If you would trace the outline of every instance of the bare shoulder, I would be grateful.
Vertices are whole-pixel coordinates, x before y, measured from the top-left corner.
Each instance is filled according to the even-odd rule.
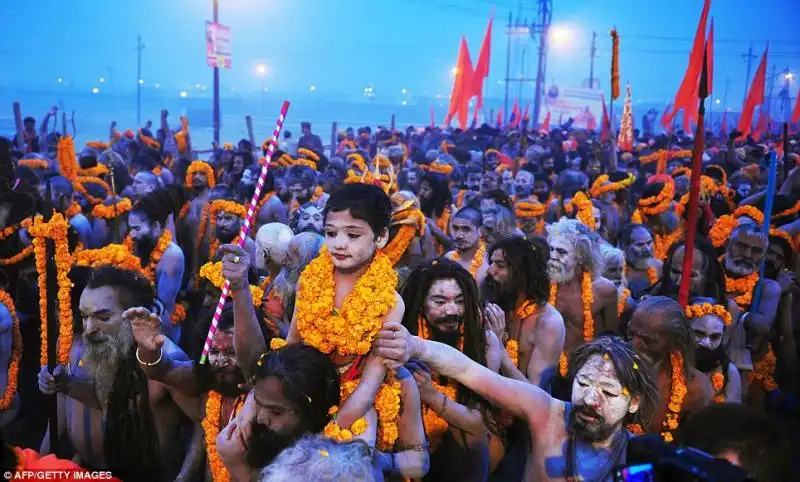
[[[593,281],[593,286],[599,295],[605,298],[609,297],[613,297],[614,304],[617,300],[617,289],[613,282],[604,277],[600,276]]]
[[[768,278],[764,278],[763,281],[764,295],[773,298],[780,298],[781,294],[781,289],[779,284],[774,280]]]
[[[662,273],[663,269],[663,263],[657,259],[653,258],[652,262],[652,266],[656,269],[658,273]]]
[[[739,371],[734,364],[729,362],[727,366],[726,374],[726,378],[730,381],[728,382],[729,384],[731,379],[739,380],[739,383],[741,383],[741,377]]]
[[[685,411],[694,411],[709,404],[713,396],[713,389],[707,376],[692,367],[693,379],[687,383],[687,393],[684,405]]]
[[[395,304],[393,309],[389,312],[385,318],[384,322],[401,322],[404,314],[405,308],[404,302],[402,297],[395,291],[394,295],[395,299]]]
[[[565,330],[565,326],[563,317],[560,312],[548,303],[538,318],[536,330],[540,332],[553,333],[561,332]]]
[[[456,252],[452,250],[447,252],[446,252],[444,256],[448,259],[450,259],[454,256]],[[426,232],[427,234],[427,231]]]

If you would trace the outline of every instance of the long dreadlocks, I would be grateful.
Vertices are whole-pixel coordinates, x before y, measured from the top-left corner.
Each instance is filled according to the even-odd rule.
[[[472,360],[484,366],[487,365],[486,355],[487,345],[479,303],[478,288],[472,275],[456,262],[445,259],[437,259],[420,264],[410,274],[402,292],[405,308],[403,324],[411,334],[419,336],[418,329],[418,318],[423,316],[425,301],[429,291],[434,282],[449,279],[455,280],[464,295],[464,302],[462,352]],[[481,397],[464,386],[459,384],[457,397],[459,403],[469,406],[473,404],[478,406],[486,422],[492,431],[497,432],[490,405]]]
[[[108,395],[106,410],[106,424],[104,436],[104,456],[108,467],[126,480],[161,480],[161,464],[158,435],[149,403],[148,379],[139,366],[135,354],[136,346],[132,345],[121,360],[116,372],[113,385]],[[154,305],[154,292],[148,280],[135,273],[111,267],[104,267],[95,271],[87,286],[90,290],[108,286],[116,290],[121,311],[137,306],[150,307]],[[130,330],[130,326],[123,326],[123,329]]]

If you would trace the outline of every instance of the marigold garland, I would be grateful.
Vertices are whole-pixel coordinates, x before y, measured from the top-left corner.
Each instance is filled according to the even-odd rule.
[[[274,351],[284,347],[288,344],[285,339],[284,339],[277,337],[273,337],[270,341],[270,350]]]
[[[629,188],[635,181],[635,176],[629,173],[627,178],[616,182],[610,182],[608,175],[604,174],[598,177],[592,185],[590,189],[590,193],[591,197],[596,199],[603,194],[609,192],[615,192]]]
[[[203,161],[193,161],[188,167],[185,178],[185,188],[192,188],[192,175],[196,172],[202,172],[206,174],[209,189],[215,187],[216,183],[214,172],[213,168],[207,163]]]
[[[49,221],[45,223],[42,216],[36,216],[32,225],[29,229],[29,233],[33,238],[33,244],[36,261],[35,263],[39,277],[40,311],[42,336],[40,359],[42,366],[46,366],[48,362],[47,339],[47,282],[46,239],[51,239],[54,244],[54,259],[56,267],[57,283],[57,298],[59,305],[59,322],[57,356],[57,363],[65,365],[69,362],[69,353],[72,345],[73,323],[71,304],[71,292],[72,284],[68,276],[72,263],[72,256],[69,251],[67,236],[69,225],[61,213],[55,213]]]
[[[426,436],[430,444],[430,451],[434,452],[439,445],[443,436],[449,428],[448,422],[441,418],[432,407],[425,405],[423,408],[423,423]],[[453,382],[443,385],[439,384],[434,381],[432,385],[436,390],[444,395],[451,401],[456,401],[458,385]]]
[[[713,400],[714,403],[725,403],[726,399],[724,390],[726,382],[726,378],[724,373],[715,371],[711,377],[711,383],[715,394]]]
[[[734,278],[725,275],[726,292],[730,294],[741,293],[733,299],[740,308],[748,307],[752,303],[753,290],[759,280],[759,272],[756,271],[746,277]]]
[[[446,163],[442,163],[437,161],[433,161],[429,166],[429,172],[434,172],[446,176],[451,174],[454,169],[452,165]]]
[[[755,207],[750,205],[744,205],[746,206],[741,206],[734,210],[732,214],[733,218],[747,217],[754,220],[758,225],[763,225],[764,221],[764,215],[762,211]]]
[[[410,225],[402,225],[389,243],[385,247],[384,251],[393,266],[402,258],[416,234],[417,230],[416,226]]]
[[[181,221],[186,217],[191,206],[191,202],[190,201],[186,201],[181,208],[178,215],[178,220]]]
[[[574,211],[575,207],[577,207],[576,219],[588,227],[590,231],[594,231],[596,227],[594,218],[593,209],[594,205],[584,192],[579,191],[571,200],[564,205],[566,212],[570,214]]]
[[[12,339],[10,359],[7,371],[7,384],[0,399],[0,412],[7,410],[12,404],[16,394],[18,384],[19,368],[22,352],[22,338],[20,330],[20,324],[12,297],[5,290],[0,290],[0,301],[8,310],[12,319]]]
[[[701,304],[697,304],[687,305],[684,310],[685,314],[688,319],[700,318],[707,315],[713,315],[719,318],[723,322],[726,327],[731,325],[732,321],[732,318],[726,307],[718,304],[703,303]]]
[[[220,290],[222,290],[225,282],[225,279],[222,273],[222,261],[218,261],[216,262],[207,262],[200,268],[199,273],[200,278],[207,280],[215,287]],[[254,306],[260,306],[264,295],[264,289],[254,285],[249,285],[249,287]]]
[[[515,367],[519,368],[519,344],[517,340],[508,340],[505,346],[506,351],[508,355]]]
[[[656,170],[658,175],[665,171],[668,161],[677,158],[684,158],[691,157],[693,151],[689,150],[670,151],[662,149],[654,153],[640,157],[640,164],[646,164],[656,162],[657,164]]]
[[[661,433],[662,439],[666,442],[674,442],[673,432],[679,428],[679,418],[685,397],[688,392],[686,385],[683,367],[683,358],[680,353],[674,352],[670,354],[671,372],[671,381],[670,396],[664,421],[662,423],[663,430]],[[635,435],[642,435],[647,432],[638,424],[632,424],[627,426],[628,430]]]
[[[721,248],[727,241],[731,233],[739,224],[738,220],[731,215],[724,215],[719,217],[709,231],[709,238],[712,244],[716,248]]]
[[[682,222],[678,229],[675,230],[671,233],[664,235],[654,233],[653,236],[654,247],[653,248],[654,258],[663,262],[666,257],[670,247],[676,242],[683,237],[685,229],[685,222]]]
[[[531,219],[543,216],[547,208],[546,206],[537,201],[518,201],[515,208],[515,216],[519,219]]]
[[[593,299],[592,278],[590,272],[583,272],[582,276],[581,295],[583,304],[584,324],[583,334],[585,343],[591,341],[594,337],[595,333],[592,312]],[[552,306],[556,306],[558,291],[558,283],[551,282],[549,302]]]
[[[308,167],[315,171],[317,170],[317,163],[312,160],[304,158],[297,158],[293,161],[293,165],[297,165],[304,166]]]
[[[223,212],[231,214],[243,219],[246,215],[246,209],[241,205],[233,201],[225,200],[215,200],[210,203],[208,220],[209,218],[210,230],[213,241],[209,245],[209,253],[208,258],[212,259],[216,252],[219,242],[216,238],[216,221],[217,215],[221,212]]]
[[[75,264],[78,266],[97,268],[104,266],[113,266],[119,269],[135,272],[147,277],[149,276],[142,267],[140,259],[133,254],[126,246],[118,244],[109,244],[101,248],[84,250],[78,253],[75,257]],[[153,281],[151,278],[151,285]]]
[[[474,277],[476,277],[478,271],[485,261],[485,254],[486,248],[485,244],[482,239],[479,241],[479,245],[470,263],[469,270],[470,274]],[[448,258],[453,261],[458,262],[461,258],[461,254],[456,249],[449,254]]]
[[[209,221],[210,217],[210,203],[206,202],[203,206],[200,217],[199,228],[197,232],[197,238],[195,244],[196,249],[199,251],[201,244],[207,233],[207,225]],[[214,234],[212,231],[212,236]]]
[[[314,162],[315,166],[318,161],[320,160],[320,156],[315,152],[309,149],[305,148],[298,148],[297,153],[298,156],[305,156],[306,159]]]
[[[78,171],[79,167],[76,154],[73,140],[71,136],[65,135],[60,138],[57,145],[57,162],[59,171],[61,175],[71,181],[74,181],[78,176]]]
[[[31,169],[40,169],[45,170],[49,169],[49,161],[41,159],[30,158],[28,159],[21,159],[17,161],[17,165],[27,167]]]
[[[756,381],[760,382],[762,389],[768,393],[778,389],[779,387],[774,378],[774,374],[776,369],[777,360],[772,347],[771,342],[768,346],[768,352],[762,359],[754,363],[754,367],[749,377],[750,381]]]
[[[800,201],[797,201],[793,207],[788,209],[772,215],[772,220],[773,220],[794,215],[800,212]]]
[[[172,241],[172,233],[168,230],[164,230],[164,231],[158,240],[155,247],[150,255],[149,261],[143,269],[146,277],[153,283],[155,282],[155,276],[158,265],[164,253]],[[124,245],[130,253],[135,255],[133,239],[129,235],[124,241]]]
[[[334,265],[326,246],[322,247],[319,255],[302,271],[297,287],[296,304],[297,308],[296,317],[298,331],[305,343],[318,349],[324,353],[336,352],[342,355],[364,355],[370,350],[372,342],[383,324],[384,317],[395,307],[395,289],[397,277],[387,256],[378,250],[364,274],[359,278],[352,290],[343,301],[341,309],[337,310],[335,306],[335,296]]]
[[[71,205],[64,211],[64,213],[67,218],[71,218],[77,215],[82,213],[82,209],[80,205],[76,202],[73,201]]]
[[[122,198],[124,199],[110,205],[99,204],[93,207],[91,215],[95,218],[100,218],[110,220],[128,212],[132,210],[132,204],[131,200],[127,198]]]
[[[463,207],[464,198],[467,191],[466,189],[461,189],[458,193],[456,197],[455,202],[456,207],[460,209],[461,208]]]
[[[627,288],[626,288],[619,294],[617,308],[618,313],[618,317],[621,317],[625,309],[627,302],[631,295],[631,291]]]
[[[445,234],[449,234],[449,228],[452,212],[451,206],[446,206],[442,213],[438,218],[436,222],[437,227]],[[437,251],[439,255],[443,254],[444,248],[442,244],[437,241]]]
[[[4,266],[13,265],[25,259],[31,255],[34,251],[34,246],[29,246],[24,248],[18,253],[12,257],[0,259],[0,266]]]
[[[177,147],[179,153],[185,153],[187,149],[188,143],[188,120],[186,116],[180,116],[181,126],[181,130],[174,135]]]
[[[4,228],[0,233],[0,241],[4,240],[12,235],[18,231],[22,226],[22,222]],[[31,218],[26,218],[27,220]]]
[[[639,199],[639,209],[636,211],[641,211],[640,215],[642,214],[650,216],[662,214],[668,210],[675,195],[675,190],[674,183],[670,182],[667,182],[659,194],[646,198]]]
[[[792,250],[797,251],[800,249],[800,247],[796,244],[794,239],[785,231],[778,229],[770,229],[769,236],[770,237],[780,238],[787,242]]]
[[[73,189],[79,193],[86,199],[89,204],[94,205],[101,204],[104,200],[104,198],[98,198],[91,195],[83,184],[83,183],[74,180],[73,184]]]
[[[182,303],[176,303],[172,313],[171,312],[170,318],[172,325],[176,326],[183,322],[186,318],[187,313],[186,308]]]
[[[204,430],[204,434],[208,463],[213,482],[230,482],[232,478],[218,452],[216,441],[223,425],[221,422],[222,406],[223,397],[220,393],[212,390],[208,392],[205,407],[205,413],[201,424]],[[235,405],[241,407],[242,395],[240,395]],[[234,414],[239,410],[234,409]]]
[[[100,176],[109,174],[109,170],[107,166],[103,164],[98,164],[90,168],[81,168],[78,172],[80,177],[94,177],[99,178]]]

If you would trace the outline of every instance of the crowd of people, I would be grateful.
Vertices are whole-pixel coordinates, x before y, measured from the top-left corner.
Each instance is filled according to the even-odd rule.
[[[545,481],[610,481],[626,458],[631,437],[652,433],[669,443],[698,448],[742,467],[760,481],[790,481],[792,450],[778,420],[796,416],[799,301],[794,298],[800,231],[800,151],[797,139],[706,136],[701,173],[691,171],[692,133],[637,132],[633,150],[623,151],[601,134],[564,125],[545,132],[521,125],[469,128],[346,129],[336,145],[325,147],[306,121],[296,144],[285,138],[218,146],[203,160],[193,148],[188,118],[173,123],[165,110],[154,133],[152,122],[134,132],[111,125],[108,139],[77,146],[69,134],[47,130],[53,110],[40,123],[29,117],[17,142],[0,138],[0,375],[4,392],[0,407],[4,471],[56,465],[110,472],[121,480],[293,481],[308,480]],[[691,176],[701,176],[695,244],[686,246]],[[767,193],[769,158],[778,150],[776,190]],[[678,290],[688,276],[689,301],[682,307]],[[769,236],[763,231],[765,205],[771,204]],[[683,270],[687,251],[691,251],[691,272]]]

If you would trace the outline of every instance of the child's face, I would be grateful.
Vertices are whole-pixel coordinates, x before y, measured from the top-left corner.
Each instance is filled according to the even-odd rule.
[[[380,243],[386,241],[382,237],[378,237],[366,221],[352,217],[349,210],[338,212],[328,212],[326,217],[324,230],[325,242],[336,270],[346,273],[357,271],[370,263]]]

